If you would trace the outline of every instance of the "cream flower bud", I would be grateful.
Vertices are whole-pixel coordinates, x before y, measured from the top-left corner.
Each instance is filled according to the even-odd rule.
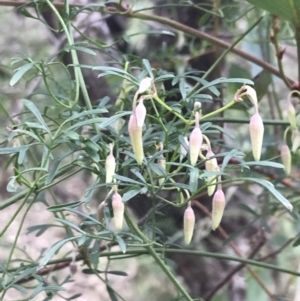
[[[146,107],[145,107],[143,102],[144,100],[145,99],[141,98],[139,99],[139,103],[136,108],[135,111],[137,122],[138,127],[140,127],[142,128],[144,124],[146,116]]]
[[[253,157],[256,161],[260,161],[262,147],[264,132],[264,127],[262,119],[258,112],[257,112],[251,117],[250,121],[249,128],[251,140]]]
[[[253,105],[256,110],[257,110],[258,106],[258,103],[256,91],[250,86],[246,85],[243,85],[237,92],[235,96],[235,98],[237,101],[241,101],[243,96],[247,96],[249,98]]]
[[[194,105],[194,109],[197,110],[201,109],[201,103],[199,102],[195,102]]]
[[[148,77],[147,77],[143,79],[142,79],[139,85],[138,93],[142,94],[143,93],[147,90],[152,86],[152,79]]]
[[[218,170],[218,163],[216,158],[211,158],[215,156],[215,154],[210,150],[208,150],[206,156],[207,161],[205,163],[205,167],[206,171],[212,172]],[[209,176],[207,180],[209,181],[211,185],[207,187],[207,191],[209,196],[210,196],[214,193],[216,186],[216,176]]]
[[[106,183],[112,183],[113,181],[113,175],[115,174],[116,164],[115,158],[113,155],[113,145],[111,144],[109,144],[110,152],[106,159],[105,163],[106,179]]]
[[[143,145],[142,134],[142,128],[137,125],[137,119],[135,113],[133,113],[130,117],[128,125],[128,129],[132,146],[133,147],[133,151],[136,157],[136,160],[139,165],[141,165],[144,157]]]
[[[192,166],[194,166],[196,165],[203,140],[202,132],[201,131],[199,127],[200,126],[195,126],[195,127],[191,133],[189,141],[190,149],[190,162]]]
[[[292,133],[292,152],[296,152],[297,150],[300,146],[300,132],[297,130],[293,130]]]
[[[288,100],[287,112],[287,116],[290,124],[293,129],[295,129],[297,126],[296,116],[296,112],[295,108],[290,100],[289,102]]]
[[[116,228],[119,230],[121,230],[123,226],[124,212],[125,207],[121,197],[117,192],[115,192],[112,197],[112,207],[114,216],[114,220]]]
[[[158,165],[160,165],[163,170],[166,170],[166,161],[164,156],[161,156],[158,160]],[[164,178],[159,178],[158,183],[159,181],[159,185],[162,185],[165,180]]]
[[[221,221],[224,211],[226,201],[225,200],[225,196],[221,187],[220,185],[214,195],[212,202],[212,229],[215,230],[219,225]]]
[[[284,166],[284,168],[286,175],[290,175],[291,171],[291,159],[292,161],[291,153],[289,148],[286,144],[281,147],[281,159]]]
[[[190,243],[193,235],[195,223],[195,215],[193,210],[191,206],[191,202],[189,202],[187,207],[184,213],[184,235],[185,243],[188,244]]]

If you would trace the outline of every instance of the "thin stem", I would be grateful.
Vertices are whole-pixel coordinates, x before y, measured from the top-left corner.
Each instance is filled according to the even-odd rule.
[[[296,28],[295,31],[295,36],[297,47],[298,68],[298,80],[300,83],[300,28]]]
[[[175,286],[188,301],[193,301],[193,300],[184,288],[178,281],[171,271],[155,250],[150,244],[149,246],[145,246],[145,248],[154,259],[161,268],[173,283]],[[128,225],[131,229],[134,232],[142,239],[144,243],[148,243],[151,242],[144,234],[139,228],[138,226],[131,221],[131,219],[127,213],[126,211],[125,213],[125,218]]]
[[[289,90],[290,90],[292,86],[288,79],[286,78],[283,67],[282,60],[283,53],[280,47],[278,39],[279,29],[278,21],[278,17],[276,16],[272,16],[272,26],[273,34],[271,40],[274,46],[276,55],[277,63],[280,75],[281,75],[281,78]]]
[[[263,282],[254,271],[251,267],[247,266],[246,266],[248,270],[252,276],[266,293],[269,297],[271,300],[275,300],[272,293],[269,290]],[[193,201],[193,206],[194,206],[198,208],[208,216],[211,217],[211,215],[207,208],[197,201]],[[243,258],[243,255],[242,254],[236,246],[231,242],[229,244],[233,250],[236,254],[238,256],[242,258]],[[224,239],[228,239],[229,236],[221,226],[219,226],[218,229],[219,233],[221,234]]]

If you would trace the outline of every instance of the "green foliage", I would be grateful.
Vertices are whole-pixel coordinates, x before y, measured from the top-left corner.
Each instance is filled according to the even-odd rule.
[[[11,173],[5,184],[9,197],[0,203],[1,213],[16,206],[14,212],[0,229],[2,238],[11,230],[15,237],[4,264],[0,264],[0,301],[13,289],[25,295],[28,301],[38,296],[49,300],[55,295],[66,300],[79,299],[80,293],[64,298],[65,285],[72,281],[70,276],[60,280],[54,275],[51,280],[46,279],[51,264],[58,264],[54,269],[69,267],[76,270],[79,260],[84,266],[81,272],[86,275],[94,275],[105,287],[110,300],[125,300],[110,280],[111,275],[126,277],[130,274],[121,267],[112,268],[112,260],[150,255],[175,288],[169,297],[173,300],[200,300],[201,296],[192,296],[177,278],[167,256],[172,253],[185,254],[239,261],[247,267],[251,274],[250,288],[257,279],[251,265],[257,265],[265,271],[271,269],[298,276],[298,272],[252,259],[235,258],[222,253],[210,253],[197,250],[202,247],[195,238],[190,247],[185,246],[181,227],[175,224],[175,217],[190,204],[209,216],[208,210],[201,203],[201,198],[236,184],[248,190],[247,198],[251,195],[254,183],[262,188],[254,207],[244,203],[239,204],[239,214],[249,216],[246,224],[228,235],[219,227],[224,244],[230,244],[258,222],[271,233],[271,217],[282,215],[290,224],[295,223],[299,228],[297,187],[284,181],[283,165],[279,162],[278,144],[291,143],[295,149],[293,156],[298,160],[300,143],[296,145],[298,128],[283,120],[277,97],[273,99],[271,116],[262,103],[270,88],[275,86],[271,73],[278,75],[286,83],[285,74],[266,63],[266,71],[262,71],[258,97],[252,87],[251,72],[233,61],[227,79],[218,72],[212,76],[212,72],[218,70],[220,61],[232,50],[233,44],[222,54],[217,48],[218,58],[207,70],[194,70],[181,55],[180,50],[168,48],[170,65],[154,62],[141,56],[121,52],[117,47],[122,41],[130,44],[133,34],[125,34],[109,44],[92,38],[75,25],[76,16],[96,11],[152,20],[166,24],[175,30],[187,30],[184,25],[143,13],[126,11],[118,1],[108,1],[107,5],[89,4],[83,7],[70,7],[67,0],[59,10],[52,1],[24,4],[20,10],[24,16],[41,22],[52,30],[65,36],[66,44],[52,56],[41,60],[25,54],[11,59],[14,71],[9,84],[14,88],[24,82],[38,81],[38,88],[28,95],[22,90],[22,111],[15,117],[2,106],[12,124],[0,148],[0,153],[6,161],[5,166]],[[35,234],[35,238],[43,236],[55,229],[63,230],[63,236],[46,246],[38,257],[33,257],[24,249],[25,259],[17,260],[18,241],[27,217],[37,203],[53,216],[52,220],[29,226],[26,234]],[[247,124],[254,108],[273,127],[265,132],[278,140],[264,143],[261,151],[263,160],[254,162],[248,129],[224,126],[226,119],[230,125],[239,122]],[[298,3],[291,1],[254,1],[249,2],[274,14],[298,27]],[[210,26],[211,17],[227,20],[227,6],[214,8],[210,5],[197,5],[179,2],[178,6],[199,9],[204,14],[199,20],[199,26]],[[63,187],[69,179],[77,184],[80,176],[86,179],[85,191],[68,202],[57,197],[55,189]],[[99,82],[108,87],[109,92],[100,99],[91,99],[85,74],[96,74]],[[41,16],[49,8],[58,20],[58,28],[51,28]],[[135,216],[131,210],[140,200],[149,201],[148,208],[141,216]],[[111,60],[100,65],[91,59],[107,49]],[[113,162],[113,182],[106,180],[108,155]],[[126,222],[121,230],[116,230],[111,221],[121,215]],[[144,30],[145,35],[161,33],[178,38],[172,31]],[[169,210],[175,212],[170,228],[164,223]],[[71,62],[67,65],[61,62],[61,53],[70,54]],[[277,120],[286,126],[285,133],[274,130]],[[73,28],[83,37],[84,42],[74,42]],[[197,129],[196,144],[187,141],[194,129]],[[113,197],[118,191],[123,201],[115,207]],[[101,269],[100,257],[107,257],[107,265]],[[239,16],[243,18],[243,7],[234,7]],[[189,154],[196,150],[196,162],[191,162]],[[10,228],[21,215],[17,230]],[[233,212],[232,207],[225,211],[225,220]],[[211,37],[217,46],[224,45],[221,40]],[[195,40],[188,40],[190,50],[194,48]],[[33,279],[37,280],[31,286],[22,285]],[[88,56],[87,62],[81,60],[79,54]],[[235,118],[241,113],[248,117],[244,119]],[[300,244],[298,237],[293,244],[294,248]],[[244,143],[239,146],[238,141],[240,134]],[[204,53],[207,45],[198,45]],[[200,56],[190,51],[189,57]],[[220,30],[215,19],[215,31]],[[260,284],[264,293],[271,294]],[[260,20],[252,26],[259,27]],[[296,109],[294,118],[299,118]],[[292,192],[283,188],[289,186]],[[115,246],[121,251],[113,251]],[[176,53],[175,59],[170,53]]]

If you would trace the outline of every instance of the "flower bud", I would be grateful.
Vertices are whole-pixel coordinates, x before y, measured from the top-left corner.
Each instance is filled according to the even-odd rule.
[[[226,201],[225,200],[225,196],[221,187],[219,187],[215,193],[212,202],[212,229],[215,230],[219,225],[221,221],[224,211]]]
[[[188,244],[190,243],[192,238],[195,224],[195,215],[190,202],[189,202],[187,207],[184,213],[184,235],[185,243]]]
[[[195,102],[194,105],[194,109],[197,110],[201,109],[201,103],[199,102]]]
[[[143,93],[151,87],[152,83],[152,79],[148,77],[147,77],[143,79],[142,79],[139,85],[138,93],[142,94]]]
[[[161,165],[161,167],[165,172],[166,168],[166,161],[164,156],[162,155],[158,160],[158,162],[157,162],[160,167]],[[164,178],[159,178],[158,183],[159,181],[159,185],[162,185],[165,180]]]
[[[210,172],[217,171],[218,169],[218,163],[216,158],[211,158],[215,156],[215,154],[210,150],[208,150],[206,156],[205,169]],[[209,176],[207,179],[210,184],[211,185],[207,187],[208,196],[210,196],[214,193],[216,186],[216,176]]]
[[[263,140],[264,132],[264,127],[262,119],[258,112],[257,112],[251,117],[250,121],[249,128],[251,140],[253,157],[257,161],[259,161],[261,156],[261,152]]]
[[[195,126],[195,127],[191,133],[189,141],[190,147],[190,162],[192,166],[195,166],[197,162],[203,139],[202,133],[199,127],[200,126]]]
[[[290,124],[293,129],[295,129],[297,126],[296,116],[296,112],[295,108],[290,100],[289,102],[288,100],[287,112],[287,116]]]
[[[281,148],[281,159],[284,166],[284,169],[287,176],[290,175],[291,171],[291,153],[289,147],[287,145],[283,145]]]
[[[142,128],[143,127],[146,116],[146,108],[143,103],[144,99],[142,98],[140,98],[139,101],[139,103],[136,108],[135,111],[137,122],[138,127]]]
[[[113,176],[115,173],[116,163],[115,158],[113,155],[113,145],[111,144],[109,144],[110,152],[106,159],[105,163],[106,179],[106,183],[112,183],[113,181]]]
[[[130,117],[128,125],[128,129],[132,146],[133,147],[133,151],[135,155],[137,163],[140,165],[141,165],[144,157],[143,145],[142,136],[142,128],[137,125],[137,119],[135,113],[135,111]]]
[[[300,146],[300,132],[297,130],[293,130],[292,133],[292,152],[296,152],[297,150]]]
[[[235,96],[235,100],[237,101],[241,101],[243,96],[247,96],[249,98],[253,105],[256,111],[257,111],[258,107],[257,94],[255,90],[250,86],[246,85],[243,85],[237,92]]]
[[[116,191],[113,195],[112,200],[112,207],[114,216],[114,220],[116,228],[119,230],[121,230],[123,225],[124,213],[124,211],[125,207],[121,197]]]

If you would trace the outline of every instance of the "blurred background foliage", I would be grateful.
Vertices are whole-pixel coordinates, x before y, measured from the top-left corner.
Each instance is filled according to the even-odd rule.
[[[145,60],[149,61],[156,77],[171,74],[177,77],[177,81],[170,77],[157,85],[159,95],[176,111],[181,113],[180,102],[197,83],[206,84],[202,76],[209,82],[222,77],[252,80],[258,96],[260,111],[265,122],[265,132],[262,158],[266,161],[280,162],[280,148],[284,141],[284,132],[289,125],[286,114],[288,95],[292,89],[299,90],[299,46],[298,1],[195,0],[191,1],[123,1],[122,6],[151,17],[135,16],[125,12],[118,12],[118,1],[91,2],[82,0],[71,2],[69,16],[63,2],[57,6],[65,22],[71,21],[80,65],[100,67],[94,71],[90,67],[82,68],[88,94],[94,109],[107,109],[103,116],[110,117],[123,109],[117,106],[117,100],[122,99],[126,111],[130,110],[133,92],[142,78],[148,75]],[[191,245],[185,246],[183,242],[182,220],[184,209],[160,204],[146,194],[135,195],[127,203],[136,220],[147,219],[142,229],[149,236],[155,228],[155,239],[166,248],[179,248],[192,253],[166,253],[163,258],[183,286],[195,300],[234,301],[300,300],[299,238],[299,153],[293,153],[292,174],[287,178],[283,170],[269,166],[253,166],[250,170],[242,169],[244,176],[270,181],[294,206],[293,212],[289,212],[262,186],[241,180],[224,184],[227,204],[220,230],[212,231],[210,222],[211,198],[204,193],[198,195],[193,202],[196,218],[195,232]],[[56,16],[45,1],[36,1],[17,9],[18,1],[0,1],[0,86],[1,140],[3,148],[14,146],[15,140],[8,141],[9,129],[30,116],[21,99],[30,99],[37,107],[51,128],[55,129],[73,113],[58,105],[49,91],[62,100],[75,100],[73,65],[70,48]],[[78,137],[72,133],[66,138],[68,143],[58,143],[53,152],[55,158],[63,157],[73,146],[73,151],[63,163],[73,162],[83,169],[51,189],[41,192],[23,221],[26,208],[14,216],[21,204],[15,202],[6,207],[5,201],[14,194],[8,183],[15,171],[10,163],[11,156],[1,155],[1,227],[13,220],[1,237],[0,272],[5,268],[20,224],[20,233],[9,268],[16,269],[22,264],[38,264],[56,242],[67,238],[73,230],[53,219],[59,213],[48,210],[51,206],[89,199],[88,206],[81,205],[80,210],[96,218],[98,204],[106,197],[107,187],[102,186],[104,170],[97,171],[91,160],[80,163],[82,154],[104,161],[107,152],[106,144],[114,139],[109,130],[96,139],[89,137],[92,128],[76,128]],[[96,276],[87,271],[86,258],[82,250],[75,251],[70,241],[55,256],[60,262],[47,268],[20,276],[12,289],[3,290],[4,285],[10,281],[8,276],[0,278],[1,300],[133,300],[185,300],[174,287],[170,280],[150,256],[142,254],[125,259],[125,255],[100,257],[98,271],[122,271],[127,274],[110,275],[104,272]],[[222,135],[211,128],[207,131],[216,153],[226,153],[233,149],[245,152],[245,161],[252,161],[248,122],[254,111],[247,100],[235,105],[223,113],[210,119],[212,125],[222,126],[229,135]],[[182,114],[186,116],[191,113],[193,101],[201,100],[204,115],[232,100],[242,82],[234,82],[216,86],[221,93],[217,97],[212,89],[205,89],[204,94],[190,99]],[[130,62],[130,72],[135,78],[136,87],[123,91],[123,79],[119,73],[109,74],[105,66],[124,69],[124,62]],[[230,50],[217,65],[213,65],[226,49],[220,41],[227,42],[229,47],[239,39],[238,49],[255,57],[261,64]],[[32,59],[48,75],[43,78],[35,67],[25,72],[17,79],[15,69]],[[225,257],[234,256],[252,259],[266,266],[242,265]],[[76,213],[59,216],[74,225],[80,226],[83,220]],[[42,161],[43,151],[36,146],[26,162]],[[112,247],[100,244],[101,251],[119,252],[123,242],[114,237],[119,244]],[[78,104],[74,110],[80,112],[86,109],[82,88]],[[173,202],[177,199],[176,193],[162,192],[162,196]],[[93,195],[88,193],[94,184],[95,174],[101,179]],[[76,255],[77,273],[72,273],[69,262]],[[186,27],[205,34],[202,38],[187,32]],[[292,100],[297,110],[298,99],[295,92]],[[295,140],[288,133],[287,142],[291,146]],[[12,60],[17,57],[26,58],[12,65]],[[229,172],[238,180],[238,169]],[[150,214],[156,215],[155,224],[151,224]],[[38,288],[40,292],[33,298],[28,297]],[[45,232],[37,228],[31,227],[44,224]],[[284,74],[279,72],[278,63],[283,65]],[[168,121],[170,117],[166,111],[161,112]],[[146,108],[154,114],[151,104]],[[120,132],[126,134],[126,124]],[[59,292],[59,287],[63,287],[67,291]],[[34,281],[25,278],[34,275]],[[24,188],[16,185],[17,192]],[[178,178],[178,182],[189,180]],[[244,35],[254,25],[253,30]]]

